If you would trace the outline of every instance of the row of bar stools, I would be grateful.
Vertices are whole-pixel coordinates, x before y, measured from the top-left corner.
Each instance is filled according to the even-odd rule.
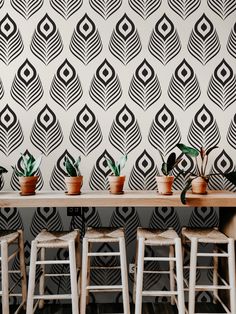
[[[130,314],[129,300],[128,279],[126,253],[124,230],[121,228],[117,229],[111,228],[88,228],[83,239],[82,264],[81,286],[80,305],[80,314],[86,314],[86,299],[89,292],[122,292],[123,302],[124,314]],[[90,269],[93,269],[90,265],[91,257],[95,257],[98,256],[113,256],[120,257],[121,283],[121,285],[93,285],[95,286],[90,285]],[[116,252],[92,252],[91,249],[93,243],[118,243],[120,249]]]
[[[181,240],[177,234],[172,228],[165,231],[150,229],[138,228],[137,235],[137,242],[136,263],[137,265],[135,275],[133,296],[135,296],[134,300],[135,304],[135,314],[142,314],[142,298],[146,296],[166,296],[171,298],[171,303],[177,305],[179,314],[184,314],[185,311],[183,280],[183,270],[182,251]],[[170,281],[170,291],[143,290],[143,280],[145,272],[146,272],[144,268],[146,262],[157,262],[157,261],[161,262],[165,261],[169,262],[169,271],[147,271],[149,273],[168,273]],[[145,250],[146,246],[164,247],[165,246],[169,248],[169,254],[165,257],[145,257]],[[176,275],[174,271],[174,263],[176,266]],[[177,285],[177,289],[175,289],[175,280]]]
[[[80,263],[79,247],[80,238],[78,230],[76,230],[69,232],[49,232],[43,229],[31,243],[31,254],[30,265],[29,280],[27,304],[27,314],[33,314],[37,307],[42,308],[44,305],[44,300],[65,299],[71,299],[72,305],[72,314],[79,314],[79,306],[78,308],[79,300],[78,274]],[[55,274],[46,273],[45,268],[46,265],[53,265],[51,264],[69,265],[70,273],[68,274],[56,274],[58,276],[64,276],[69,275],[71,284],[71,294],[66,294],[46,295],[44,290],[45,280],[46,277],[55,276]],[[63,260],[45,260],[45,249],[59,249],[61,248],[68,249],[69,253],[69,259]],[[36,266],[39,265],[41,269],[39,287],[39,294],[35,295]],[[36,259],[40,250],[40,260]],[[37,299],[35,306],[33,302]]]
[[[201,229],[183,228],[182,232],[183,246],[185,247],[188,241],[190,244],[190,263],[189,267],[190,271],[189,282],[187,283],[189,294],[189,301],[188,314],[196,314],[195,309],[195,292],[200,291],[213,291],[214,301],[219,302],[227,313],[236,314],[236,293],[235,270],[235,254],[234,239],[228,237],[222,233],[217,228],[211,229]],[[213,285],[197,285],[196,280],[196,273],[197,269],[209,269],[209,267],[202,266],[198,266],[197,263],[199,257],[213,257]],[[218,274],[218,258],[228,258],[228,283]],[[228,290],[230,295],[230,310],[218,295],[218,290]],[[213,252],[211,253],[199,252],[199,244],[209,244],[213,245]],[[227,245],[227,251],[223,250],[221,247],[217,248],[217,245]],[[222,285],[218,285],[219,279],[222,283]]]
[[[22,300],[15,313],[19,313],[22,307],[25,307],[26,303],[27,291],[26,274],[24,254],[24,244],[23,233],[22,229],[17,231],[0,231],[0,239],[1,255],[0,259],[1,263],[1,280],[2,290],[0,291],[0,295],[2,298],[2,314],[10,314],[9,303],[9,297],[21,297]],[[9,262],[19,255],[19,270],[9,270]],[[9,275],[18,273],[19,279],[14,283],[13,287],[9,287]],[[20,281],[21,283],[21,293],[14,293],[14,291]],[[18,247],[9,255],[9,248],[14,245]]]

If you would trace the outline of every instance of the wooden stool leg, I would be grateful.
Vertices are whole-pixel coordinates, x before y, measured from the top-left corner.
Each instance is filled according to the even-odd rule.
[[[37,251],[37,241],[35,240],[34,239],[31,243],[31,248],[30,267],[29,275],[28,294],[27,301],[26,314],[31,314],[33,313],[34,301],[33,299],[35,287],[35,281],[36,269]]]
[[[83,241],[82,259],[82,263],[81,282],[81,286],[80,305],[80,314],[86,314],[86,296],[87,290],[86,292],[87,284],[87,277],[88,259],[88,239],[84,238]]]
[[[135,255],[134,270],[134,275],[133,290],[133,303],[135,304],[136,288],[137,272],[137,264],[138,248],[138,242],[136,239],[136,242],[135,247],[136,247],[135,251]]]
[[[72,313],[75,314],[79,314],[79,302],[78,297],[77,280],[76,261],[75,247],[75,243],[74,241],[70,241],[69,244],[69,251],[70,269],[70,274],[71,288],[72,306]]]
[[[79,271],[79,276],[77,280],[78,280],[77,287],[78,285],[78,295],[80,295],[80,289],[81,281],[80,283],[81,277],[81,262],[80,245],[80,234],[78,229],[76,229],[74,230],[78,232],[78,234],[76,240],[75,246],[76,254],[76,261],[77,271]]]
[[[39,282],[39,293],[40,295],[44,295],[45,291],[44,292],[45,288],[45,265],[43,264],[40,265],[41,274]],[[41,248],[40,255],[40,260],[43,261],[45,260],[45,248]],[[44,306],[45,301],[42,299],[40,299],[39,302],[39,309],[42,309]]]
[[[183,275],[183,266],[182,249],[181,240],[182,239],[178,238],[176,239],[175,240],[175,247],[176,265],[176,271],[177,283],[178,301],[178,313],[181,314],[185,314],[185,307],[184,294]]]
[[[90,280],[91,266],[91,258],[92,257],[88,256],[87,263],[87,286],[91,285],[90,284]],[[89,290],[87,290],[86,293],[86,305],[90,304],[89,303],[90,293],[89,295]],[[88,242],[88,252],[92,252],[92,243],[90,242]]]
[[[1,248],[2,270],[2,294],[2,312],[5,314],[9,314],[9,283],[8,264],[8,246],[7,241],[2,241],[1,244]]]
[[[144,257],[145,247],[144,238],[139,238],[138,241],[138,247],[137,266],[137,275],[136,288],[135,307],[135,314],[141,314],[142,312],[142,299],[143,281],[143,275],[144,261]]]
[[[213,256],[213,285],[216,286],[218,285],[218,258],[217,256]],[[218,289],[214,289],[213,294],[213,301],[216,305],[217,301],[218,293]],[[218,253],[218,250],[216,245],[214,245],[213,253]]]
[[[229,238],[228,248],[228,252],[229,256],[228,261],[229,277],[230,293],[230,300],[231,314],[236,313],[236,291],[235,272],[235,254],[234,239]]]
[[[189,288],[189,314],[194,314],[195,312],[195,292],[196,276],[197,258],[198,242],[197,238],[192,238],[191,241],[190,263],[190,269]]]
[[[23,230],[18,230],[19,235],[18,242],[19,249],[19,253],[20,269],[22,278],[21,283],[22,299],[23,304],[24,302],[24,309],[26,308],[27,290],[27,280],[25,262],[24,245],[24,241]]]
[[[171,261],[170,259],[169,263],[170,279],[170,290],[173,291],[175,290],[175,286],[174,271],[174,262],[173,260]],[[174,257],[174,246],[172,245],[170,245],[169,250],[169,257],[172,258]],[[175,299],[174,295],[172,296],[171,297],[171,305],[174,305],[175,303]]]
[[[119,241],[120,254],[121,272],[122,288],[123,300],[124,314],[130,314],[129,296],[128,281],[127,268],[126,251],[125,240],[124,238],[120,238]]]

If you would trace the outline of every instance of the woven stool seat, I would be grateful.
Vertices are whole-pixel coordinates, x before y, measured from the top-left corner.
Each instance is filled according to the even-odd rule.
[[[8,244],[13,242],[19,237],[19,233],[16,231],[0,231],[0,241],[6,241]]]
[[[118,228],[106,227],[102,228],[88,228],[85,234],[84,238],[88,239],[88,241],[99,242],[117,242],[117,239],[123,237],[124,237],[124,232],[123,228]]]
[[[172,229],[170,229],[163,231],[154,229],[142,228],[138,228],[137,231],[137,238],[144,238],[145,240],[145,242],[146,246],[149,242],[151,245],[155,245],[155,243],[160,246],[163,245],[174,245],[175,243],[175,239],[178,238],[178,234]]]
[[[190,240],[192,239],[190,238],[197,238],[199,243],[206,243],[221,244],[228,243],[228,237],[218,230],[213,228],[209,229],[209,228],[204,229],[184,228],[183,229],[182,234],[187,238]]]
[[[37,235],[35,239],[38,243],[37,247],[56,248],[68,247],[68,242],[71,241],[75,241],[78,235],[77,231],[65,232],[50,232],[46,230],[43,230]]]

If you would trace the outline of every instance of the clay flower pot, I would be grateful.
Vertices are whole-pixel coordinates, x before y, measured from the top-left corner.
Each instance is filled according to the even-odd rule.
[[[207,183],[205,179],[201,177],[196,177],[198,178],[193,179],[192,184],[192,193],[197,194],[205,194],[207,193],[206,189],[207,191]]]
[[[166,195],[171,195],[172,193],[172,187],[174,179],[174,176],[156,176],[157,186],[158,184],[158,190],[159,194]]]
[[[81,188],[83,180],[83,176],[77,176],[75,177],[65,177],[65,181],[67,188],[67,194],[70,195],[77,195],[81,193]]]
[[[110,193],[113,194],[123,194],[124,192],[123,193],[123,188],[125,180],[125,176],[109,176],[108,178],[110,186]]]
[[[22,196],[33,195],[35,194],[36,186],[37,182],[39,177],[38,176],[22,177],[24,176],[20,177],[19,176],[20,189],[20,193]]]

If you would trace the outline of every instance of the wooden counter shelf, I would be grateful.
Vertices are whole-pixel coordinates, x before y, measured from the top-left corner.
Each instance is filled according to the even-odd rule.
[[[18,192],[0,192],[0,207],[74,207],[120,207],[124,206],[143,207],[158,207],[160,206],[165,207],[169,206],[176,207],[236,207],[236,193],[225,191],[208,191],[208,194],[204,195],[200,195],[189,193],[187,195],[187,205],[183,205],[180,200],[180,192],[174,192],[173,195],[168,196],[160,195],[155,191],[127,191],[121,195],[112,195],[107,191],[92,191],[84,192],[80,195],[73,196],[69,196],[62,192],[49,191],[51,192],[37,192],[36,195],[30,196],[20,196]]]

